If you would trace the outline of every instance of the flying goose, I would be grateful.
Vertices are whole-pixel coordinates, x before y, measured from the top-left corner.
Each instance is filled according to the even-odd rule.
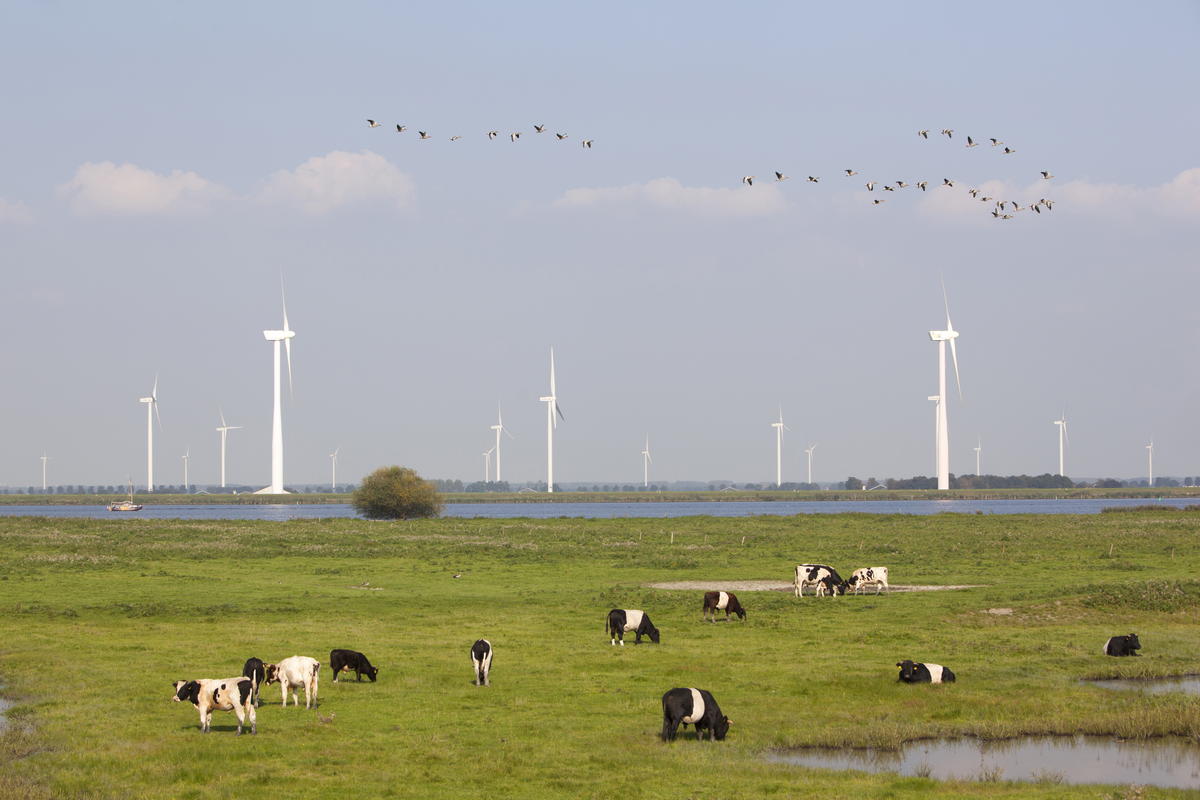
[[[922,191],[926,191],[927,185],[927,181],[921,181],[916,184],[921,190]]]
[[[537,133],[543,133],[545,129],[544,123],[543,125],[541,125],[535,124],[533,127]]]
[[[858,174],[858,172],[852,169],[844,169],[846,176],[853,176]]]
[[[954,183],[952,179],[947,178],[943,178],[943,186],[949,187],[953,187]]]
[[[791,176],[787,176],[779,171],[775,171],[776,179],[777,182],[787,180]]]
[[[450,137],[450,141],[456,141],[462,138],[460,135],[455,135]]]
[[[946,135],[948,138],[952,138],[953,133],[953,129],[942,129],[941,132],[942,135]]]
[[[492,130],[487,133],[489,140],[494,140],[498,135],[498,131]]]
[[[431,137],[428,133],[423,131],[419,131],[419,138],[422,139],[430,139]]]
[[[1004,142],[993,137],[989,139],[993,147],[1005,144]]]
[[[868,190],[869,191],[873,191],[875,185],[875,181],[870,181],[865,184],[865,185]]]
[[[927,129],[923,129],[918,131],[918,135],[926,139],[928,139],[928,135],[929,131]]]
[[[400,125],[401,124],[396,124],[396,129],[398,133],[401,133],[407,130],[406,126]]]
[[[581,146],[588,149],[592,149],[593,140],[589,139],[585,139],[581,141]]]
[[[1005,148],[1004,146],[1004,154],[1011,154],[1016,152],[1015,149],[1006,146]]]
[[[555,133],[556,138],[561,141],[568,137],[568,135],[564,133]]]
[[[1040,173],[1044,179],[1048,180],[1053,178],[1055,176],[1046,171],[1041,171],[1041,173]]]
[[[510,141],[514,142],[518,140],[521,134],[520,132],[514,132],[510,134]]]
[[[873,203],[876,205],[882,204],[882,203],[886,202],[886,199],[882,198],[878,198],[873,200]]]
[[[744,176],[742,179],[742,183],[751,187],[756,176]]]
[[[809,175],[808,177],[807,175],[807,181],[809,182],[818,183],[820,179],[819,177]]]
[[[978,143],[975,142],[971,136],[967,136],[967,142],[966,147],[975,147]]]
[[[382,126],[381,124],[372,119],[367,119],[370,128],[374,128]]]

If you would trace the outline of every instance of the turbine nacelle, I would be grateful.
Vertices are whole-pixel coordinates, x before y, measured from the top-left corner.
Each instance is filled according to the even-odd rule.
[[[282,341],[294,338],[296,334],[293,330],[264,330],[263,333],[265,339],[269,341]]]
[[[952,329],[947,330],[935,331],[929,331],[929,336],[932,341],[951,341],[959,337],[959,332]]]

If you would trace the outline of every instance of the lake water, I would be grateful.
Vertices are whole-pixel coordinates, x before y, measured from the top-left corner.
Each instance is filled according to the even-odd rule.
[[[1194,695],[1200,695],[1200,675],[1189,675],[1169,678],[1139,679],[1116,679],[1085,681],[1087,684],[1107,689],[1134,691],[1139,691],[1151,694],[1171,693],[1175,692]]]
[[[1155,505],[1179,508],[1197,504],[1197,498],[1173,498],[1155,499],[1135,498],[1128,499],[948,500],[853,501],[693,502],[591,503],[520,502],[516,503],[452,503],[445,506],[444,516],[460,518],[664,518],[695,516],[738,517],[762,515],[781,516],[859,512],[863,513],[928,515],[947,512],[974,514],[1097,514],[1104,508]],[[136,519],[237,519],[279,521],[321,518],[353,518],[357,516],[349,504],[201,505],[154,505],[150,503],[140,512],[108,512],[104,506],[0,505],[0,516],[26,515],[73,518]]]

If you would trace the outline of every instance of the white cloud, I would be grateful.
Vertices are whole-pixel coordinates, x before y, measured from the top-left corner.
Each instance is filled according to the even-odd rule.
[[[0,197],[0,223],[29,224],[33,223],[33,216],[31,212],[24,203],[17,201],[9,201]]]
[[[784,198],[773,183],[735,188],[685,187],[676,179],[663,177],[640,183],[617,187],[581,188],[570,189],[554,202],[557,207],[648,206],[707,216],[726,216],[741,217],[770,215],[782,211],[786,205]]]
[[[227,193],[225,189],[193,172],[175,170],[168,174],[161,174],[127,163],[119,165],[108,161],[97,163],[89,162],[80,166],[71,180],[59,187],[59,194],[66,198],[72,210],[79,214],[144,215],[172,215],[201,212]]]
[[[256,197],[262,203],[294,208],[311,215],[319,215],[348,205],[367,203],[387,205],[399,210],[411,209],[415,196],[415,186],[410,177],[380,155],[369,151],[358,153],[334,151],[326,155],[311,158],[293,170],[280,170],[269,177]]]

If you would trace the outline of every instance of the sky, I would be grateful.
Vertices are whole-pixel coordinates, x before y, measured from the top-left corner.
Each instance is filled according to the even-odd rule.
[[[974,473],[977,441],[985,474],[1057,472],[1057,418],[1069,420],[1068,476],[1146,476],[1146,445],[1153,439],[1155,475],[1200,475],[1200,260],[1200,104],[1195,103],[1199,3],[722,3],[60,2],[16,0],[0,5],[0,68],[5,76],[0,157],[0,341],[5,342],[0,413],[0,485],[39,485],[45,453],[51,484],[146,482],[145,396],[157,377],[161,428],[155,432],[156,483],[181,484],[185,451],[192,483],[217,481],[219,409],[229,421],[229,481],[265,485],[270,481],[271,348],[261,331],[281,326],[281,281],[292,328],[294,385],[283,406],[286,483],[326,482],[336,448],[340,483],[396,463],[431,478],[481,479],[498,407],[515,438],[503,441],[503,478],[544,481],[549,352],[554,346],[562,421],[555,434],[555,481],[639,483],[645,437],[650,437],[652,481],[775,480],[774,420],[783,408],[785,482],[806,480],[804,447],[814,442],[814,480],[933,474],[937,350],[927,331],[944,327],[943,280],[958,341],[962,396],[948,400],[952,473]],[[1055,205],[997,220],[967,189],[1025,206],[1044,197]],[[929,183],[884,193],[883,183]]]

